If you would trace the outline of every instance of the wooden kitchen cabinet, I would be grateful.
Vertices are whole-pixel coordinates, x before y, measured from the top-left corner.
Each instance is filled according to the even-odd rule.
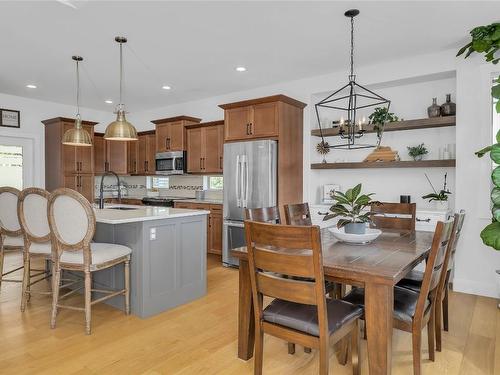
[[[139,137],[137,149],[136,164],[136,170],[135,174],[142,175],[148,175],[155,174],[156,142],[156,137],[154,131],[147,131],[138,133]]]
[[[216,121],[186,126],[187,150],[187,173],[220,174],[223,170],[223,153],[224,131],[224,120]]]
[[[182,151],[186,150],[186,133],[185,126],[187,125],[200,123],[202,119],[188,116],[177,116],[174,117],[150,121],[156,125],[156,152]]]
[[[190,202],[175,202],[173,207],[178,208],[195,209],[211,211],[208,217],[207,232],[207,252],[213,254],[222,255],[222,231],[223,227],[222,210],[222,204],[214,204]]]
[[[106,142],[104,139],[103,134],[97,133],[94,136],[94,172],[97,176],[103,174],[106,170]]]
[[[96,133],[95,138],[96,140],[94,150],[94,166],[95,174],[99,175],[105,172],[112,171],[120,175],[125,175],[129,174],[129,144],[138,142],[136,141],[105,141],[103,133]]]
[[[93,145],[89,147],[87,146],[68,146],[62,144],[62,139],[65,131],[74,126],[74,119],[62,117],[58,117],[42,121],[45,126],[45,186],[46,190],[51,191],[61,187],[65,187],[78,191],[93,203],[94,195],[94,172],[95,162],[94,153],[95,147],[94,126],[98,123],[87,121],[82,121],[83,128],[88,131],[91,136]]]

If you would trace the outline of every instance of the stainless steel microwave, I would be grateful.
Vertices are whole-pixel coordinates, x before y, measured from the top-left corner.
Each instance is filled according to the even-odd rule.
[[[165,152],[156,154],[156,174],[167,175],[182,174],[186,173],[186,163],[187,165],[186,152],[184,151],[176,151],[174,152]]]

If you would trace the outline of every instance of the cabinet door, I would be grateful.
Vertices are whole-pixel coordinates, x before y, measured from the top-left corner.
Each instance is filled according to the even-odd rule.
[[[161,125],[156,125],[156,152],[164,152],[169,151],[168,145],[170,136],[170,128],[169,124],[159,124]]]
[[[107,156],[108,166],[108,170],[114,172],[118,174],[123,175],[127,174],[127,169],[128,165],[127,160],[127,141],[107,141],[106,144]]]
[[[86,173],[90,174],[94,172],[93,163],[94,165],[93,156],[93,147],[85,147],[76,147],[76,153],[77,171],[80,173]],[[91,136],[93,139],[93,127],[88,125],[83,125],[83,127]]]
[[[254,105],[252,108],[251,122],[250,129],[251,137],[278,136],[278,103],[264,103],[262,104]]]
[[[220,254],[222,253],[222,230],[223,226],[222,213],[222,205],[211,205],[210,208],[211,213],[210,216],[210,240],[209,253]]]
[[[146,173],[149,174],[155,174],[156,168],[155,162],[156,156],[156,139],[155,135],[146,135]]]
[[[246,139],[250,137],[249,129],[250,117],[250,112],[249,107],[241,107],[239,108],[227,109],[225,112],[225,140],[239,140]]]
[[[224,127],[223,125],[219,125],[218,127],[217,125],[218,131],[218,136],[219,142],[218,144],[219,148],[218,152],[219,164],[219,168],[218,170],[221,174],[223,171],[223,157],[224,151],[223,153],[224,147]]]
[[[210,127],[202,128],[203,132],[202,133],[202,172],[211,173],[216,173],[220,172],[220,163],[219,152],[220,146],[219,133],[220,135],[219,127],[215,126]]]
[[[181,151],[185,150],[185,129],[183,120],[177,122],[173,122],[169,124],[170,131],[168,140],[167,145],[169,151]]]
[[[192,129],[187,129],[187,171],[191,173],[198,173],[202,171],[202,132],[203,128],[196,128]]]
[[[102,136],[94,136],[94,174],[103,174],[106,170],[106,142]]]
[[[76,146],[62,145],[63,151],[63,160],[64,172],[65,174],[76,173],[78,172],[77,163]],[[68,123],[64,123],[63,129],[63,133],[72,128],[75,125]]]
[[[79,185],[79,176],[77,175],[65,175],[64,178],[64,187],[67,188],[78,191]]]
[[[146,170],[147,150],[147,135],[141,135],[138,137],[137,146],[137,164],[136,173],[141,175],[145,174]]]
[[[131,174],[136,174],[138,165],[137,163],[138,153],[138,148],[139,142],[137,141],[130,141],[127,146],[128,150],[127,149],[128,157],[128,173]]]
[[[95,191],[94,182],[94,177],[90,175],[80,175],[79,178],[79,184],[78,191],[91,202],[93,202],[94,198],[94,189]]]
[[[174,208],[180,208],[189,209],[191,207],[189,203],[181,202],[175,202],[174,204]]]

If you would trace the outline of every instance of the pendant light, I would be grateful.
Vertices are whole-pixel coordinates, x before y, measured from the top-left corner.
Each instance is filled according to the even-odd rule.
[[[74,128],[68,130],[63,134],[62,144],[66,145],[75,146],[92,146],[91,136],[82,126],[79,103],[80,91],[79,68],[79,63],[84,59],[80,56],[72,56],[72,60],[76,61],[76,76],[77,88],[76,97],[77,107],[77,111]]]
[[[380,130],[377,133],[378,139],[377,144],[359,144],[355,141],[365,135],[367,122],[366,120],[373,110],[373,107],[380,107],[385,110],[386,117],[389,111],[390,101],[370,90],[358,84],[354,72],[354,18],[360,13],[358,9],[350,9],[343,14],[350,19],[351,27],[350,62],[350,73],[348,77],[348,83],[319,102],[315,105],[315,109],[320,133],[322,140],[322,144],[327,144],[323,137],[323,128],[327,125],[322,123],[320,111],[324,117],[324,112],[330,112],[330,119],[332,115],[337,117],[334,124],[338,124],[340,140],[347,140],[341,144],[328,145],[328,148],[355,149],[375,147],[379,147],[382,137],[385,118],[379,126]]]
[[[125,113],[125,107],[122,101],[123,73],[123,54],[122,50],[123,44],[127,42],[126,37],[116,37],[115,40],[120,45],[120,80],[119,103],[116,109],[117,119],[108,125],[105,131],[104,139],[112,141],[132,141],[138,139],[137,132],[134,126],[126,120]]]

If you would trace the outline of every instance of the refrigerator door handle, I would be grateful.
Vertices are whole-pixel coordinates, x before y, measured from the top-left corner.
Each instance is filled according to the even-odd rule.
[[[241,168],[240,155],[236,155],[236,176],[235,181],[236,187],[236,195],[237,207],[241,207],[241,194],[240,196],[241,190]]]
[[[244,187],[245,185],[245,191],[243,201],[243,207],[245,207],[246,208],[248,204],[248,200],[249,182],[249,172],[248,161],[245,154],[244,156],[243,154],[243,165],[245,169],[245,175],[244,173],[245,182]]]

